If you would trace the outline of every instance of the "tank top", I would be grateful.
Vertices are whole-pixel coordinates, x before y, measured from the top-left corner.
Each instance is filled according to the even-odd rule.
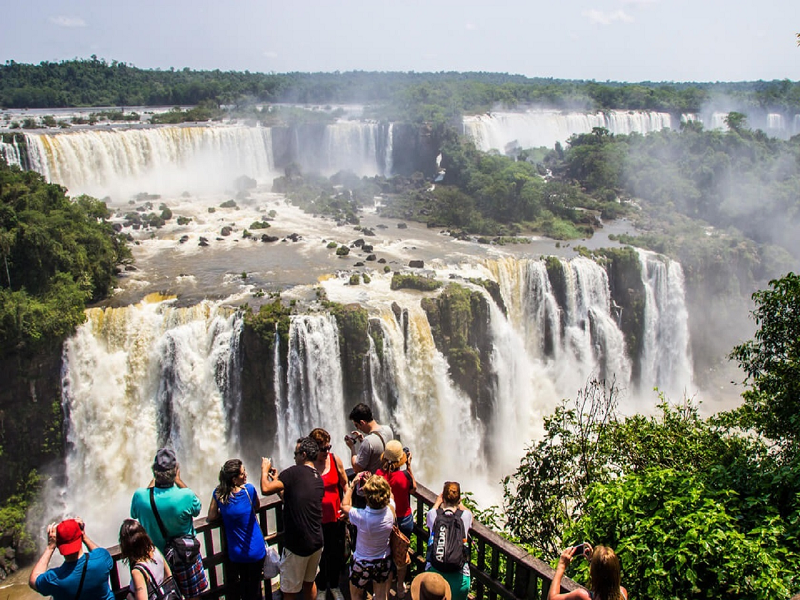
[[[156,584],[161,584],[165,578],[165,570],[164,566],[165,560],[163,556],[158,549],[154,549],[153,557],[149,560],[141,562],[149,571],[152,575]],[[132,577],[129,586],[130,591],[135,594],[135,587]],[[143,573],[146,583],[148,580],[147,574]]]
[[[327,473],[322,475],[322,480],[324,488],[324,493],[322,503],[322,523],[324,524],[336,522],[338,519],[341,503],[339,483],[339,476],[334,453],[329,453],[330,464]]]

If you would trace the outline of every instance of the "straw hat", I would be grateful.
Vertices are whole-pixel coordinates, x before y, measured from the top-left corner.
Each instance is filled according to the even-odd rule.
[[[400,441],[396,440],[390,440],[386,445],[381,458],[390,462],[397,462],[402,465],[406,462],[407,458]]]
[[[411,596],[413,600],[451,600],[451,590],[449,584],[440,574],[428,571],[416,576],[413,580],[411,586]]]

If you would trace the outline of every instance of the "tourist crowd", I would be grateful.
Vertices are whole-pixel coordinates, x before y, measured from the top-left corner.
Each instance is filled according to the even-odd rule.
[[[357,404],[348,415],[356,429],[344,438],[350,451],[349,464],[356,476],[348,480],[343,458],[332,454],[330,433],[318,427],[295,443],[293,465],[278,473],[268,457],[262,459],[259,487],[262,495],[280,494],[283,501],[283,551],[279,558],[265,543],[258,516],[260,501],[257,488],[247,480],[247,471],[239,458],[226,461],[219,471],[219,485],[213,491],[207,513],[208,521],[222,520],[228,563],[225,598],[263,599],[263,581],[279,571],[281,593],[288,600],[344,600],[339,584],[346,574],[351,600],[362,600],[369,589],[376,600],[386,600],[395,581],[395,597],[401,600],[407,595],[408,546],[414,525],[410,497],[416,490],[411,451],[396,440],[390,427],[376,423],[369,405]],[[192,520],[201,513],[201,500],[181,479],[180,467],[173,449],[159,448],[152,464],[153,477],[148,486],[136,490],[131,501],[130,518],[123,521],[119,535],[121,553],[131,572],[129,599],[142,600],[198,598],[209,585]],[[114,599],[108,578],[114,564],[110,553],[89,539],[83,520],[75,517],[47,527],[48,546],[31,572],[29,583],[34,590],[58,600]],[[429,535],[425,572],[413,579],[409,591],[414,600],[466,600],[470,587],[468,534],[472,525],[472,513],[462,504],[460,484],[447,481],[426,518]],[[594,599],[617,598],[594,586],[595,577],[604,582],[607,573],[594,564],[613,563],[602,546],[592,551],[588,544],[580,550],[591,558]],[[589,599],[589,595],[555,595],[565,568],[577,550],[569,547],[562,555],[551,590],[550,600]],[[48,566],[56,547],[63,556],[63,565],[49,570]],[[619,592],[619,564],[616,560],[616,588]]]

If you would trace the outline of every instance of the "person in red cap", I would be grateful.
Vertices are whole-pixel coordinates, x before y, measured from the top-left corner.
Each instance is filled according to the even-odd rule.
[[[43,596],[52,596],[54,600],[115,600],[109,584],[109,575],[114,565],[112,557],[106,549],[98,546],[86,534],[83,520],[78,517],[62,521],[57,526],[54,522],[47,527],[48,546],[30,573],[29,586]],[[64,562],[61,566],[47,570],[56,547],[63,556]],[[89,552],[84,552],[84,544]]]

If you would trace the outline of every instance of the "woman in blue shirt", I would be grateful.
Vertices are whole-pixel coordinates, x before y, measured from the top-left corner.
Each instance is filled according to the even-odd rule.
[[[238,581],[239,598],[243,600],[261,600],[263,578],[262,571],[263,563],[266,553],[264,540],[256,515],[260,502],[254,486],[246,482],[247,476],[246,471],[241,460],[232,458],[224,464],[220,471],[219,478],[220,484],[213,492],[208,514],[208,520],[213,521],[222,517],[224,527],[228,557],[231,562],[232,582]]]

